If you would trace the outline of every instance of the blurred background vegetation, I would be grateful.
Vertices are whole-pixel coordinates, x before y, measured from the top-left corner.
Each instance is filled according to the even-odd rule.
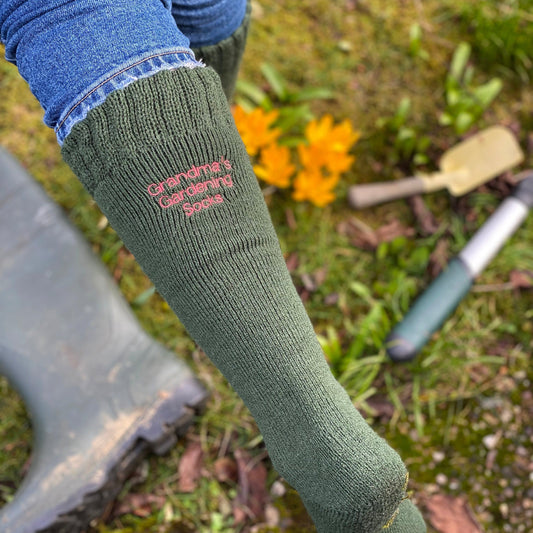
[[[533,405],[531,355],[533,344],[533,216],[527,220],[476,282],[474,289],[414,362],[399,366],[388,361],[382,344],[387,333],[408,309],[416,296],[461,248],[513,188],[512,173],[505,174],[460,199],[443,192],[355,212],[348,207],[346,195],[351,184],[389,180],[436,169],[440,153],[487,125],[503,124],[513,130],[527,156],[522,169],[533,167],[533,0],[515,0],[463,2],[458,0],[253,0],[253,22],[235,101],[244,109],[278,110],[278,121],[292,150],[305,143],[304,125],[330,114],[338,124],[347,119],[360,135],[350,154],[356,159],[334,187],[335,200],[324,206],[294,199],[291,187],[281,189],[264,182],[264,191],[291,272],[334,371],[374,428],[398,449],[409,467],[413,494],[434,532],[448,533],[452,518],[463,513],[473,532],[533,532]],[[251,415],[203,354],[199,352],[60,157],[54,134],[42,124],[42,111],[13,66],[0,62],[0,144],[10,150],[65,210],[110,270],[146,330],[188,360],[213,393],[206,413],[167,457],[146,460],[115,503],[91,532],[243,532],[314,531],[296,495],[272,469]],[[31,446],[31,423],[17,394],[0,378],[0,506],[11,498],[27,467]],[[240,472],[243,454],[264,470],[260,508],[235,522],[235,505],[243,493],[234,472]],[[197,463],[198,477],[191,492],[180,491],[179,470],[188,449],[199,444],[203,453]],[[458,54],[463,58],[459,69],[453,66]]]

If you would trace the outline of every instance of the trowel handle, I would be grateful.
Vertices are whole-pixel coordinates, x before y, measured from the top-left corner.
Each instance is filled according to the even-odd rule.
[[[438,330],[468,292],[475,279],[499,251],[508,239],[518,228],[525,219],[533,205],[533,170],[516,188],[511,196],[504,200],[498,208],[470,240],[457,257],[451,260],[446,270],[441,273],[415,302],[402,321],[392,331],[387,338],[386,343],[387,352],[394,361],[410,361],[426,343],[434,332]]]
[[[349,203],[353,208],[358,209],[369,207],[390,201],[416,195],[425,192],[424,181],[418,177],[409,177],[397,181],[356,185],[350,187],[348,194]]]

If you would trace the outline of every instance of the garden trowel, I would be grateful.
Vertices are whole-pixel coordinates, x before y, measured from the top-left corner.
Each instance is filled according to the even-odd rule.
[[[454,197],[463,195],[507,170],[511,169],[523,161],[524,156],[514,136],[507,128],[500,126],[493,126],[474,135],[445,152],[441,158],[439,164],[440,171],[429,175],[419,175],[390,182],[375,183],[352,186],[349,191],[349,203],[353,208],[360,209],[386,202],[419,194],[431,192],[446,188]]]

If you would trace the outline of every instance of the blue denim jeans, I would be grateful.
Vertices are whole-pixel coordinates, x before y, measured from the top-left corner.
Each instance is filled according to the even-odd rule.
[[[0,35],[6,49],[6,59],[16,65],[45,111],[44,122],[55,130],[60,145],[70,132],[74,124],[85,117],[90,109],[102,103],[112,91],[126,86],[137,79],[152,75],[163,69],[200,66],[190,48],[214,44],[230,36],[242,24],[247,0],[137,0],[2,0],[0,4]]]

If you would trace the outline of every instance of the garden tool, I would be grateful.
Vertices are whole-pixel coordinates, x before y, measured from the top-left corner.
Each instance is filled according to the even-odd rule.
[[[533,206],[533,169],[524,174],[524,178],[476,233],[458,255],[450,261],[447,267],[415,302],[401,322],[394,328],[385,341],[388,354],[394,361],[410,361],[422,349],[433,333],[437,331],[469,291],[475,279],[483,270],[527,217],[529,211]]]
[[[369,207],[386,202],[419,194],[432,192],[445,188],[454,196],[459,196],[463,195],[505,171],[517,165],[523,161],[524,155],[513,134],[507,129],[501,126],[493,126],[476,134],[445,152],[441,158],[439,164],[440,171],[429,175],[419,175],[391,182],[364,184],[350,187],[348,195],[350,205],[357,209]]]
[[[34,438],[31,466],[13,500],[0,510],[0,532],[5,533],[75,533],[84,530],[90,520],[98,516],[116,495],[127,477],[147,452],[164,453],[176,442],[176,436],[184,433],[206,401],[207,393],[186,364],[144,332],[104,267],[94,256],[83,238],[41,188],[10,156],[0,150],[0,371],[20,394],[31,416]]]

